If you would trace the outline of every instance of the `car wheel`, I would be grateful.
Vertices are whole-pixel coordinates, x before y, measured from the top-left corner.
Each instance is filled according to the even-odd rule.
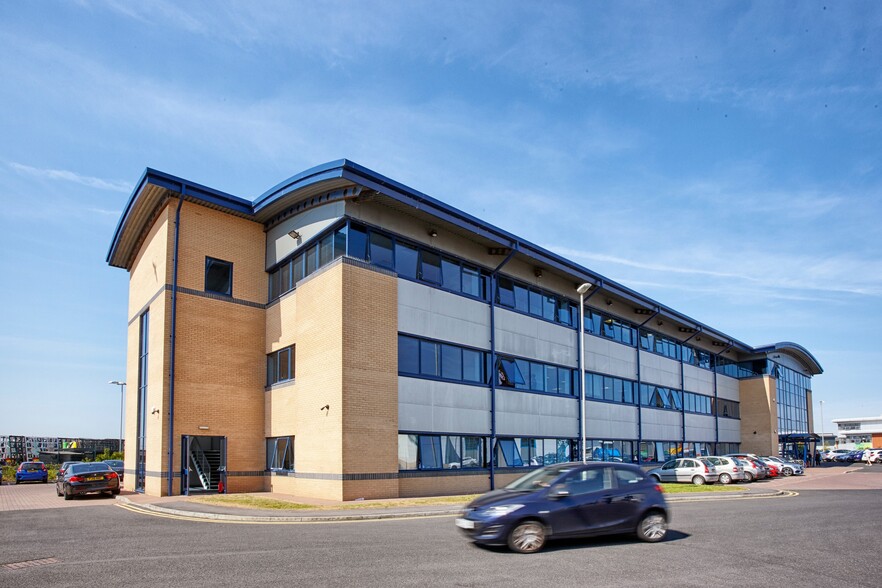
[[[111,494],[114,496],[116,496],[120,494],[120,489],[115,489],[111,491]]]
[[[538,521],[524,521],[515,526],[510,533],[508,539],[508,545],[511,550],[520,553],[533,553],[539,551],[544,545],[546,541],[546,531],[544,525]]]
[[[706,482],[704,478],[700,476],[697,475],[692,478],[692,483],[695,485],[704,485]]]
[[[719,481],[720,483],[725,485],[730,484],[732,480],[730,475],[726,473],[724,473],[719,476]]]
[[[59,489],[57,485],[56,486],[56,492],[59,497],[63,495],[62,491],[60,490]]]
[[[64,486],[64,499],[66,500],[70,500],[74,497],[73,496],[68,486]]]
[[[658,512],[650,512],[645,515],[638,524],[636,533],[638,538],[643,541],[650,542],[659,542],[665,537],[667,529],[667,521],[664,515]]]
[[[755,476],[750,472],[745,472],[745,481],[751,483],[749,482],[754,482],[755,478]]]
[[[792,475],[793,474],[793,470],[790,468],[784,468],[782,471],[782,475],[786,477],[788,477]]]

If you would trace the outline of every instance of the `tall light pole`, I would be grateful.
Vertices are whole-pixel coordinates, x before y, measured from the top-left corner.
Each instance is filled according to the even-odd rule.
[[[583,283],[576,289],[580,297],[579,312],[580,327],[579,330],[579,345],[580,359],[579,363],[580,395],[580,423],[581,433],[580,448],[582,455],[581,462],[587,463],[586,450],[586,441],[585,388],[585,375],[584,310],[584,296],[593,285],[589,283]]]
[[[821,425],[820,429],[821,431],[822,445],[822,449],[826,450],[826,445],[824,439],[824,426],[823,409],[824,401],[820,399],[819,403],[820,409]]]
[[[123,420],[124,416],[123,407],[125,391],[126,382],[114,380],[114,381],[107,382],[112,385],[118,385],[120,388],[120,419],[119,442],[118,450],[121,454],[123,450],[122,446],[123,432]]]

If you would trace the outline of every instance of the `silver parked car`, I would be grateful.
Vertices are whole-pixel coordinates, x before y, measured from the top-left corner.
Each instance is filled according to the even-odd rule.
[[[777,466],[782,476],[787,477],[793,475],[800,475],[804,474],[804,469],[803,464],[773,456],[763,456],[762,459],[767,462],[771,462],[772,464]]]
[[[726,457],[734,457],[744,464],[745,476],[745,481],[750,482],[767,478],[769,475],[769,470],[765,463],[760,460],[755,454],[727,454]]]
[[[715,468],[712,464],[702,462],[700,458],[682,458],[671,460],[663,464],[661,467],[650,470],[647,475],[661,482],[679,482],[692,483],[696,485],[700,485],[717,482],[719,477]]]
[[[739,464],[734,458],[719,456],[707,456],[699,459],[708,462],[714,466],[719,476],[718,481],[722,484],[728,484],[734,481],[739,482],[745,480],[745,475],[743,465]]]

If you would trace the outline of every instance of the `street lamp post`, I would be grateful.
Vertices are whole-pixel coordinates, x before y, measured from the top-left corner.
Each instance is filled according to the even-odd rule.
[[[824,400],[819,400],[821,422],[820,425],[822,445],[822,449],[826,451],[826,446],[824,438],[824,425],[823,410]]]
[[[119,442],[118,451],[122,454],[123,424],[124,414],[123,407],[125,391],[126,382],[114,380],[114,381],[107,382],[112,385],[118,385],[120,388],[120,419]]]
[[[581,431],[580,448],[582,455],[581,462],[587,463],[586,450],[586,441],[585,388],[585,379],[584,318],[584,296],[593,285],[589,283],[583,283],[577,288],[580,298],[579,311],[580,322],[579,335],[579,345],[580,359],[579,363],[580,389],[580,427]]]

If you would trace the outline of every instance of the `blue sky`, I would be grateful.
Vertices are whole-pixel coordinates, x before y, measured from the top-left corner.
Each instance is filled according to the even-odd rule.
[[[119,426],[119,391],[107,381],[125,378],[127,273],[104,262],[112,233],[135,182],[147,165],[250,200],[299,170],[346,157],[587,266],[750,345],[792,340],[810,350],[826,370],[813,383],[815,401],[824,400],[825,432],[834,418],[882,415],[882,391],[874,372],[882,363],[878,334],[882,327],[882,9],[878,2],[232,2],[140,1],[0,2],[0,407],[0,434],[117,437]]]

